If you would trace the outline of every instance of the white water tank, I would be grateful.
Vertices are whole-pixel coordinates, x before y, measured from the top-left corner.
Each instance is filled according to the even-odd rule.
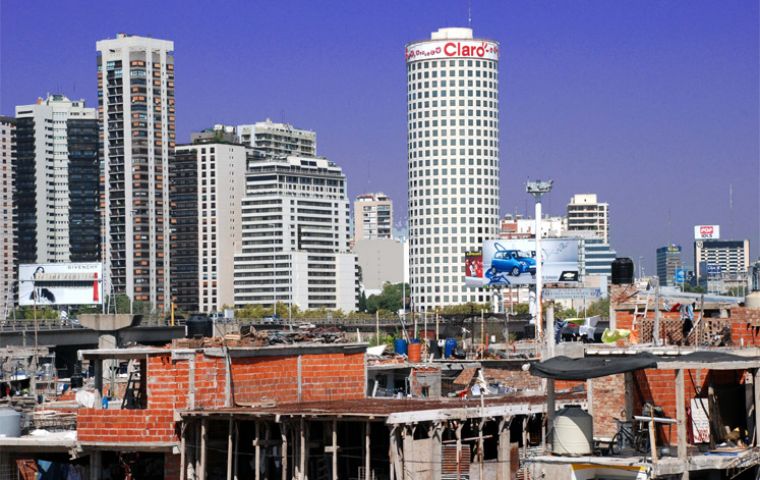
[[[0,437],[15,438],[20,436],[21,432],[21,414],[18,412],[10,408],[0,408]]]
[[[570,405],[556,412],[554,420],[552,443],[552,450],[555,455],[567,455],[571,456],[590,455],[593,451],[593,418],[578,405]]]
[[[747,295],[745,299],[745,307],[755,309],[760,309],[760,291],[752,292]]]

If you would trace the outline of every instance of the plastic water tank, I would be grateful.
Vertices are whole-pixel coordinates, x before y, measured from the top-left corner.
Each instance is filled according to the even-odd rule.
[[[190,338],[213,337],[213,322],[209,317],[202,315],[192,315],[186,322],[186,337]]]
[[[0,408],[0,437],[19,437],[21,433],[21,414],[13,409],[7,408]]]
[[[611,283],[616,285],[625,284],[632,284],[634,277],[634,262],[629,258],[621,257],[623,258],[616,258],[611,265]]]
[[[552,448],[553,453],[559,455],[568,455],[572,456],[589,455],[593,452],[593,418],[579,406],[574,405],[568,406],[558,411],[555,415],[554,422]]]

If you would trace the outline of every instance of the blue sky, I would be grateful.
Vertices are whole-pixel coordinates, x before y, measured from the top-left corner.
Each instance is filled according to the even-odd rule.
[[[472,25],[477,35],[501,42],[500,83],[502,212],[524,213],[531,205],[523,186],[527,178],[553,178],[556,184],[544,210],[559,215],[573,193],[594,192],[611,205],[613,245],[622,256],[644,257],[648,272],[652,272],[655,248],[668,242],[682,243],[690,262],[693,224],[721,223],[723,237],[751,238],[755,257],[760,240],[759,51],[759,2],[747,0],[703,1],[592,0],[566,1],[472,1]],[[468,1],[299,2],[83,1],[0,1],[0,112],[11,115],[15,104],[29,103],[51,91],[96,102],[95,41],[123,32],[169,39],[175,42],[178,141],[188,141],[190,132],[217,123],[244,123],[270,118],[318,131],[318,152],[341,165],[348,175],[351,194],[381,190],[392,196],[401,219],[406,211],[406,124],[404,44],[425,37],[441,26],[466,26]],[[733,189],[733,209],[729,208],[729,187]]]

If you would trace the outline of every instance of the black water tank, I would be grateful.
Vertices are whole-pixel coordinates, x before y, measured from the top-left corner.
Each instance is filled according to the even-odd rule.
[[[186,322],[186,338],[192,338],[213,337],[213,321],[208,317],[204,315],[191,315]]]
[[[83,379],[82,375],[78,374],[77,374],[70,376],[70,380],[71,388],[74,389],[82,388],[83,386]]]
[[[634,263],[630,258],[626,258],[616,258],[611,265],[611,282],[616,285],[625,284],[632,284],[634,277]]]

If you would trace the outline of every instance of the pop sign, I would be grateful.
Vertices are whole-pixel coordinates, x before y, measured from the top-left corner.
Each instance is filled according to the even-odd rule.
[[[720,229],[719,225],[698,225],[694,227],[694,237],[696,240],[713,239],[720,239]]]

